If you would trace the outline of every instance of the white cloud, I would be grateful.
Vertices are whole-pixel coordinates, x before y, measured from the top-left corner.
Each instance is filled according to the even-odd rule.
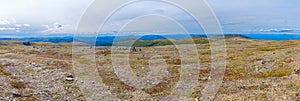
[[[17,27],[23,27],[21,26],[23,25],[19,24],[14,25]]]
[[[0,31],[12,31],[19,30],[19,28],[9,27],[0,27]]]
[[[66,25],[61,24],[56,22],[55,24],[54,22],[52,26],[47,25],[43,25],[41,26],[46,27],[46,30],[40,31],[43,33],[51,33],[49,34],[54,33],[65,33],[65,27]]]
[[[9,25],[11,23],[7,20],[3,19],[1,20],[0,18],[0,25]]]
[[[17,33],[20,32],[20,28],[16,28],[16,31]]]
[[[261,29],[260,32],[270,32],[283,33],[295,33],[298,32],[296,33],[300,32],[300,30],[298,29],[270,29],[264,30],[266,29]]]
[[[23,29],[18,31],[26,31],[50,33],[65,33],[71,30],[75,32],[75,28],[83,13],[94,0],[80,0],[76,1],[72,0],[1,0],[0,7],[1,16],[7,19],[0,19],[0,25],[5,26],[5,31],[9,27],[14,26],[21,29]],[[224,1],[220,0],[206,0],[210,5],[219,19],[220,22],[227,24],[222,26],[225,31],[253,31],[259,31],[259,29],[285,28],[287,25],[290,28],[295,28],[300,29],[299,16],[300,7],[298,5],[300,2],[299,0],[289,0],[288,2],[284,0],[228,0]],[[174,16],[179,18],[188,25],[189,22],[187,16],[179,14],[177,10],[172,7],[161,5],[157,5],[153,3],[147,3],[140,7],[134,6],[126,8],[130,11],[124,11],[119,14],[120,16],[115,19],[111,22],[116,26],[125,20],[129,20],[130,16],[147,12],[155,12],[158,14],[164,14]],[[136,28],[137,30],[146,29],[151,30],[151,26],[143,25],[139,26],[137,22],[134,26],[138,27],[132,27],[132,31]],[[103,8],[107,8],[112,7],[113,2],[119,2],[117,1],[102,1],[105,2],[109,2],[104,4]],[[100,22],[96,20],[104,20],[98,18],[95,16],[95,18],[91,17],[90,21]],[[93,15],[102,15],[104,11],[95,11]],[[172,31],[172,29],[168,23],[161,23],[160,26],[167,26]],[[187,2],[197,10],[198,5],[192,4],[195,2]],[[275,32],[282,32],[289,31],[291,30],[272,30]],[[154,22],[154,20],[148,22],[153,24],[161,22]],[[111,27],[113,31],[116,30],[112,27]],[[148,10],[152,7],[152,11]],[[61,22],[59,23],[52,23],[54,22]],[[271,11],[277,11],[275,13]],[[4,28],[0,29],[4,31]],[[39,26],[43,24],[46,25]]]
[[[40,25],[44,24],[48,25],[56,31],[60,30],[60,32],[64,33],[66,26],[62,26],[58,25],[56,27],[52,26],[53,22],[58,22],[71,25],[72,26],[67,26],[68,29],[73,29],[75,33],[75,29],[77,22],[78,21],[79,21],[81,16],[85,10],[93,0],[80,0],[76,1],[70,0],[25,0],[27,1],[21,0],[1,0],[0,5],[0,27],[13,27],[11,26],[17,27],[23,30],[19,30],[21,31],[25,31],[29,33],[39,33],[46,28]],[[1,18],[5,18],[4,20]],[[6,33],[4,32],[2,31],[2,33]]]
[[[54,23],[53,26],[55,30],[63,30],[64,29],[64,25],[58,23]]]
[[[28,27],[32,26],[29,24],[23,24],[23,26]]]
[[[16,24],[17,22],[15,18],[14,17],[10,18],[12,19],[12,23]]]
[[[6,30],[6,28],[0,27],[0,31],[2,31]]]
[[[48,28],[46,29],[50,29],[49,25],[42,25],[42,26]]]

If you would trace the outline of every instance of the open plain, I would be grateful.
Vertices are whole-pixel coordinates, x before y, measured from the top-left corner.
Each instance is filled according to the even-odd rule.
[[[102,89],[98,99],[102,99],[117,98],[123,100],[158,100],[172,93],[172,89],[179,79],[180,75],[181,61],[180,54],[174,45],[160,44],[149,47],[136,47],[136,51],[130,51],[129,54],[125,52],[114,53],[110,51],[113,47],[103,46],[92,47],[83,45],[79,50],[74,50],[78,54],[72,54],[72,43],[62,43],[58,44],[42,42],[32,43],[28,47],[17,41],[0,41],[0,100],[18,100],[23,101],[34,100],[85,100],[89,99],[83,90],[80,85],[84,85],[88,87],[97,87]],[[259,100],[300,101],[300,41],[275,41],[257,40],[238,37],[226,38],[226,69],[221,86],[215,96],[214,100],[218,101],[237,100]],[[165,61],[168,73],[165,77],[161,78],[163,82],[158,82],[152,88],[144,89],[138,89],[121,81],[115,72],[112,63],[112,54],[121,58],[125,58],[128,54],[129,58],[130,67],[137,77],[144,77],[148,75],[151,70],[149,67],[151,59],[155,56]],[[203,96],[201,93],[206,84],[210,79],[211,50],[209,43],[202,38],[194,38],[198,43],[196,45],[200,66],[198,78],[199,85],[191,91],[192,95],[188,100],[195,101],[201,100]],[[100,77],[94,76],[100,80],[96,81],[85,81],[77,78],[88,78],[81,75],[76,75],[74,67],[74,62],[76,62],[76,66],[89,67],[95,67]],[[93,51],[95,56],[88,54],[83,54],[88,51]],[[121,49],[129,51],[130,47],[118,47]],[[162,64],[151,64],[156,67]],[[95,60],[96,65],[91,63],[92,60]],[[141,46],[142,42],[136,46]],[[89,92],[98,92],[93,90]],[[74,59],[71,57],[79,57]]]

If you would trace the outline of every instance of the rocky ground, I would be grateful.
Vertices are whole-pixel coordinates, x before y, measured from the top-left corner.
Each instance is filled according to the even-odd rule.
[[[180,76],[181,61],[180,54],[175,46],[170,45],[166,46],[148,47],[137,47],[135,51],[130,51],[129,60],[130,67],[137,77],[144,77],[151,73],[150,65],[158,66],[162,65],[166,65],[168,74],[161,78],[162,82],[155,82],[153,87],[145,89],[139,89],[129,84],[123,82],[116,74],[114,70],[114,66],[124,66],[122,61],[114,65],[111,57],[113,55],[121,59],[126,59],[126,51],[129,47],[118,47],[118,52],[114,53],[110,51],[112,47],[93,47],[77,46],[72,56],[72,48],[70,44],[34,43],[30,46],[26,46],[13,42],[2,42],[0,48],[0,100],[15,100],[26,101],[30,100],[34,101],[39,100],[97,100],[111,99],[132,100],[159,100],[172,93],[172,90],[179,80]],[[215,101],[232,100],[271,100],[300,101],[300,56],[300,41],[261,41],[236,37],[226,39],[226,49],[227,53],[226,60],[226,69],[223,81],[214,99]],[[197,88],[190,92],[193,95],[187,100],[193,100],[198,101],[204,97],[201,93],[207,82],[211,79],[210,75],[211,55],[209,44],[198,44],[197,46],[201,67],[199,71]],[[153,58],[158,59],[163,59],[166,64],[158,62],[153,64],[149,63]],[[84,72],[98,74],[94,76],[85,76]],[[75,66],[80,68],[72,68]]]

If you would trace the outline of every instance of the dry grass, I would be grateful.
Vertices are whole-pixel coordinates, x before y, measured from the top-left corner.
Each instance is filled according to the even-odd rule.
[[[40,52],[35,50],[31,50],[28,52],[26,53],[33,54],[39,54]]]
[[[279,66],[281,67],[278,67],[268,72],[263,72],[262,74],[258,75],[257,75],[254,77],[260,78],[275,77],[280,77],[287,76],[291,74],[292,74],[293,71],[294,70],[289,67]]]
[[[72,68],[72,64],[70,63],[68,63],[68,61],[59,60],[53,59],[51,62],[46,64],[46,65],[48,68],[52,68],[53,70],[53,68],[60,69],[71,69]]]
[[[94,54],[96,55],[106,55],[104,56],[111,54],[111,51],[99,51]]]
[[[4,65],[3,67],[0,63],[0,74],[3,76],[10,76],[12,74],[8,72],[7,72],[4,67]]]
[[[25,89],[26,87],[25,83],[24,83],[20,81],[13,81],[15,80],[9,82],[12,87],[18,89]]]

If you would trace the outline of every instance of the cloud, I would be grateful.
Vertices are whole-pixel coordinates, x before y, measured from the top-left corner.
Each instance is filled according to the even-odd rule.
[[[177,24],[177,23],[181,25],[186,27],[186,31],[187,30],[194,33],[200,33],[205,31],[201,30],[203,29],[198,27],[198,23],[186,12],[184,10],[177,7],[176,6],[158,2],[152,1],[144,1],[146,2],[141,2],[126,6],[114,13],[114,16],[111,16],[107,23],[103,28],[102,32],[104,33],[108,33],[112,34],[112,32],[121,28],[129,21],[136,20],[140,20],[134,23],[130,22],[130,27],[126,27],[126,33],[131,33],[128,31],[137,32],[147,32],[151,33],[162,32],[157,29],[162,30],[166,33],[182,33],[181,29],[176,29],[178,25]],[[91,18],[95,21],[93,22],[102,22],[98,20],[103,20],[105,19],[100,19],[98,18],[93,15],[89,18]],[[148,15],[147,18],[134,18],[137,17],[141,17],[146,15]],[[87,27],[85,31],[93,31],[95,30],[90,30]],[[206,14],[202,16],[205,18]],[[203,10],[199,10],[200,13]],[[160,28],[156,28],[160,26],[162,27]],[[87,25],[90,26],[94,26],[92,25]],[[101,12],[99,11],[100,12],[95,12],[97,13]],[[169,23],[174,22],[171,24]],[[165,30],[162,29],[165,28]],[[161,17],[164,16],[166,17]],[[176,22],[175,24],[173,23]]]
[[[17,27],[23,27],[21,26],[23,25],[19,24],[14,25]]]
[[[32,26],[29,24],[23,24],[23,26],[28,27]]]
[[[13,17],[11,18],[13,23],[16,24],[17,22],[15,18]]]
[[[272,32],[285,33],[296,33],[300,32],[300,29],[266,29],[268,30],[261,29],[260,32]]]
[[[9,25],[11,23],[9,21],[4,19],[0,19],[0,25]]]
[[[64,25],[58,23],[54,23],[54,25],[53,25],[56,30],[63,30],[64,29]]]
[[[0,19],[0,34],[3,33],[5,34],[10,33],[20,33],[18,32],[27,33],[35,33],[33,29],[37,29],[38,28],[31,27],[31,24],[25,23],[17,23],[16,19],[14,19],[13,17],[8,19],[6,18],[4,18]]]
[[[260,32],[261,29],[270,29],[268,30],[262,30],[261,32],[299,32],[298,30],[292,29],[288,30],[282,28],[293,28],[300,29],[299,10],[300,12],[299,0],[289,0],[288,2],[285,0],[228,0],[224,1],[220,0],[206,0],[207,2],[214,11],[220,22],[225,32],[242,32],[253,31]],[[19,28],[20,32],[24,31],[32,33],[58,33],[75,32],[76,25],[80,20],[80,18],[86,9],[94,0],[80,0],[76,1],[68,0],[31,0],[27,1],[19,0],[3,0],[0,4],[1,17],[7,18],[5,19],[0,18],[0,26],[3,30],[9,28]],[[148,1],[141,6],[133,5],[120,12],[111,22],[107,29],[111,28],[108,32],[115,31],[119,25],[131,19],[132,16],[141,14],[145,14],[153,12],[159,15],[160,14],[168,15],[180,19],[179,22],[185,25],[189,25],[191,30],[195,30],[195,32],[201,32],[193,25],[194,21],[189,19],[190,18],[173,7],[155,3],[150,1]],[[167,20],[163,21],[155,19],[148,19],[149,25],[139,23],[135,23],[135,27],[131,27],[132,31],[151,30],[155,23],[160,23],[160,26],[167,26],[170,31],[174,31]],[[101,22],[98,20],[103,20],[95,16],[88,19],[95,22]],[[109,1],[109,3],[105,3],[103,8],[113,7],[110,3],[119,1]],[[199,7],[193,3],[195,2],[186,2],[191,4],[193,9],[202,12],[202,11],[196,8]],[[102,11],[96,10],[93,15],[103,15]],[[87,23],[87,27],[94,26]],[[60,23],[53,23],[58,22]]]
[[[56,22],[55,24],[54,22],[52,26],[46,25],[41,25],[47,29],[40,32],[47,33],[63,33],[64,31],[64,26],[66,25],[61,24]]]
[[[43,31],[48,29],[43,26],[40,26],[44,24],[51,26],[50,27],[57,30],[59,29],[60,30],[65,29],[65,26],[58,25],[55,27],[51,25],[55,22],[66,23],[70,25],[71,26],[67,26],[67,28],[72,27],[72,28],[75,33],[75,28],[81,16],[89,5],[90,3],[94,1],[95,0],[80,0],[76,1],[70,0],[30,0],[26,1],[20,0],[2,0],[0,4],[0,27],[16,27],[22,29],[20,32],[25,33],[34,33],[48,34],[46,33],[40,33]],[[1,31],[0,34],[4,34],[7,32]],[[5,17],[5,20],[1,19]],[[63,31],[59,31],[62,32],[66,30],[64,30]]]
[[[19,31],[20,29],[21,28],[9,27],[0,27],[0,31]]]

